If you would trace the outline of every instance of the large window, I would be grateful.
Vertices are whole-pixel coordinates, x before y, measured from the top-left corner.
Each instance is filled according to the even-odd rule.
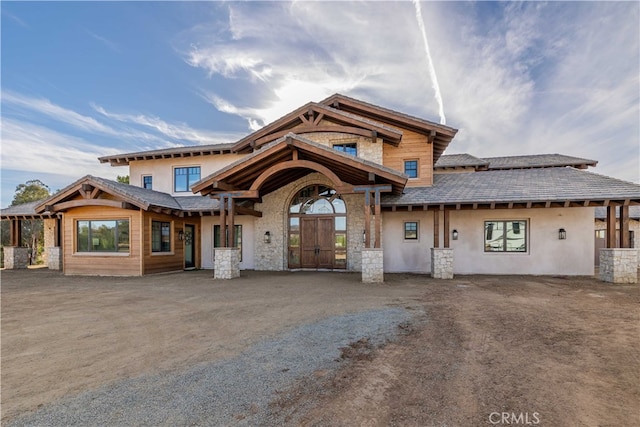
[[[130,249],[129,224],[129,220],[78,220],[76,226],[77,248],[77,252],[123,252],[128,253]]]
[[[334,144],[333,147],[335,150],[340,151],[353,156],[357,156],[357,144],[355,143],[350,143],[348,144]]]
[[[507,220],[505,221],[485,221],[484,228],[485,252],[527,252],[527,221],[523,220]]]
[[[171,252],[171,222],[152,221],[152,252],[160,253],[165,252]]]
[[[185,192],[190,191],[190,187],[198,181],[200,180],[200,176],[201,172],[199,166],[195,167],[184,167],[174,168],[174,192]]]
[[[234,247],[238,247],[240,254],[240,263],[242,260],[242,225],[234,225],[235,235],[235,243]],[[214,225],[214,248],[220,247],[220,241],[221,243],[220,234],[220,225]],[[227,243],[228,241],[228,232],[227,234]]]
[[[416,160],[405,160],[404,163],[404,173],[410,178],[417,178],[418,176],[418,161]]]

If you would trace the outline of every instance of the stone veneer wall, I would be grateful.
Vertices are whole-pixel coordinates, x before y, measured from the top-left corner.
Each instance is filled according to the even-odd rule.
[[[377,142],[373,143],[371,138],[361,136],[342,133],[323,132],[301,134],[301,136],[308,139],[331,148],[336,144],[344,144],[357,143],[357,157],[366,160],[382,165],[383,163],[383,143],[381,138],[377,138]],[[292,132],[296,132],[294,128]]]
[[[634,237],[633,248],[638,249],[640,248],[640,221],[634,219],[630,219],[629,224],[629,230],[634,232]],[[600,220],[595,220],[595,230],[606,230],[606,221]],[[619,234],[620,223],[619,218],[616,221],[616,230]],[[638,257],[638,267],[640,270],[640,257]]]
[[[362,282],[367,283],[379,283],[384,282],[383,249],[379,248],[362,249]]]
[[[613,283],[638,283],[638,250],[625,248],[613,248],[609,249],[600,249],[600,261],[599,272],[600,280]]]
[[[293,197],[301,190],[307,186],[315,184],[320,184],[332,187],[332,183],[323,175],[318,173],[312,173],[273,192],[263,197],[262,202],[256,204],[255,209],[264,213],[262,217],[256,219],[254,236],[255,242],[255,270],[281,271],[288,269],[287,237],[288,231],[288,209]],[[361,271],[362,233],[364,229],[364,194],[347,194],[342,197],[347,207],[347,271]],[[263,237],[267,230],[271,235],[271,243],[264,243]]]
[[[8,246],[3,248],[4,254],[4,263],[5,269],[24,269],[28,267],[28,262],[29,248],[23,247],[10,247]]]
[[[453,271],[453,249],[449,248],[431,248],[431,264],[432,268],[431,277],[439,279],[453,279],[454,276]]]
[[[239,248],[215,248],[214,269],[214,279],[231,279],[240,277],[239,258]]]
[[[45,250],[42,256],[44,264],[49,265],[49,248],[54,247],[55,243],[56,225],[57,219],[53,218],[48,218],[43,220],[44,242],[43,242]]]
[[[62,270],[62,247],[47,247],[45,251],[48,254],[47,259],[47,267],[51,270]]]

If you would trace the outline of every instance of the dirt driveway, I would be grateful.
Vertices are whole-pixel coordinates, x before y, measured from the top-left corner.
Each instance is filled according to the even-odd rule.
[[[400,325],[406,332],[400,339],[376,350],[364,340],[343,351],[343,368],[302,378],[274,397],[270,408],[292,424],[317,425],[372,425],[471,426],[513,424],[592,426],[640,425],[640,299],[639,286],[606,285],[593,279],[463,276],[447,282],[414,275],[387,275],[384,285],[363,285],[357,273],[270,273],[244,272],[240,279],[213,282],[209,272],[201,271],[133,278],[66,277],[46,270],[2,271],[2,424],[47,404],[123,379],[184,370],[199,363],[232,358],[258,341],[303,324],[339,315],[385,307],[407,308],[419,313],[411,324]]]

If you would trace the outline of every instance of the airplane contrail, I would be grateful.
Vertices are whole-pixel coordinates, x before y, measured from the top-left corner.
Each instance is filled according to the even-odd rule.
[[[432,86],[435,92],[435,97],[439,107],[440,123],[444,125],[446,121],[444,110],[443,102],[438,82],[436,73],[431,56],[426,32],[422,16],[420,4],[418,0],[413,0],[416,12],[416,18],[421,31],[428,63],[429,73],[432,82]]]

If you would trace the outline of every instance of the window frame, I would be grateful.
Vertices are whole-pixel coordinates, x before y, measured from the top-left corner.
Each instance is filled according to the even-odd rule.
[[[142,188],[153,190],[153,176],[151,175],[142,175]],[[145,182],[148,177],[150,180],[149,184],[151,185],[148,187],[146,186],[146,182]]]
[[[101,219],[87,218],[78,218],[74,220],[74,255],[107,256],[130,256],[131,250],[131,218],[122,217],[120,218],[107,218]],[[87,248],[91,248],[95,245],[89,245],[89,242],[93,240],[92,233],[93,228],[91,225],[92,222],[115,222],[114,250],[80,250],[79,225],[82,222],[88,222],[87,243]],[[119,230],[118,224],[122,222],[127,222],[126,233],[128,237],[127,251],[122,251],[118,250],[119,244],[120,233],[126,230]]]
[[[530,242],[529,239],[529,220],[520,218],[521,219],[489,219],[483,221],[483,244],[484,248],[483,250],[485,254],[528,254]],[[502,250],[488,249],[492,246],[487,243],[488,227],[488,223],[500,223],[502,226]],[[518,225],[519,231],[512,234],[518,234],[522,233],[524,240],[523,250],[510,250],[507,243],[509,232],[508,224],[512,224],[512,231],[513,229],[513,224],[517,224],[524,223],[524,230]],[[490,239],[489,241],[496,240],[494,239]]]
[[[408,176],[410,180],[411,179],[415,179],[419,178],[419,159],[407,159],[403,160],[403,168],[404,174]],[[408,172],[408,170],[414,170],[414,169],[407,169],[407,163],[411,163],[409,162],[415,163],[415,171],[415,176],[411,176]]]
[[[335,143],[332,145],[333,149],[339,152],[356,157],[358,156],[358,144],[354,142],[352,143]],[[352,153],[346,150],[352,148],[356,152]]]
[[[420,240],[419,239],[420,233],[420,226],[419,221],[403,221],[403,240],[411,242]],[[415,224],[415,230],[409,230],[407,227],[408,224]],[[407,232],[415,232],[415,237],[407,237]]]
[[[201,180],[202,174],[202,169],[200,165],[192,165],[188,166],[173,166],[173,193],[186,193],[191,191],[190,189],[192,185]],[[184,190],[177,188],[177,179],[175,178],[179,175],[176,175],[178,170],[182,170],[186,169],[187,173],[186,174],[186,189]],[[198,168],[198,179],[191,179],[191,169],[195,169]]]
[[[166,221],[155,219],[151,219],[150,245],[151,249],[151,255],[155,256],[158,255],[174,255],[174,246],[173,232],[174,226],[173,221]],[[154,236],[155,232],[154,227],[154,223],[160,223],[160,241],[159,239],[160,247],[159,251],[154,249]],[[169,232],[168,233],[168,240],[169,238],[168,247],[163,247],[162,245],[163,243],[162,239],[163,235],[163,225],[168,225]]]

